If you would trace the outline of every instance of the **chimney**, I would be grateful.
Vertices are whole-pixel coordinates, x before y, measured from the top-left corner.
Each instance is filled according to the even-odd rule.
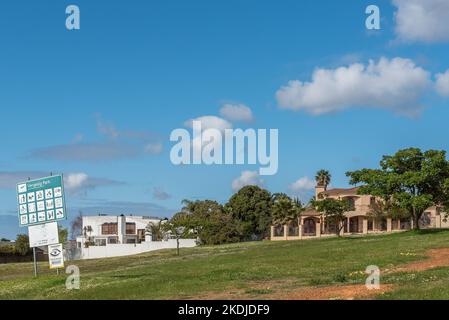
[[[324,186],[317,185],[315,188],[315,194],[316,200],[317,200],[321,199],[319,198],[319,194],[326,191],[326,187]]]

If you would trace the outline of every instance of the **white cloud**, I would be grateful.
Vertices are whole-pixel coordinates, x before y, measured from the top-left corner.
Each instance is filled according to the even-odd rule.
[[[193,121],[196,121],[201,122],[201,126],[203,131],[209,129],[217,129],[223,132],[225,129],[229,129],[232,128],[232,124],[226,120],[216,116],[204,116],[189,120],[185,122],[185,126],[191,128],[193,127]]]
[[[220,115],[230,121],[235,121],[252,122],[254,119],[253,114],[250,108],[247,106],[243,104],[239,104],[235,105],[231,104],[225,104],[220,110]]]
[[[316,184],[315,181],[314,181],[307,177],[303,177],[294,182],[289,185],[289,190],[295,193],[301,193],[299,192],[309,191],[314,189]]]
[[[239,190],[245,186],[253,185],[258,186],[263,186],[264,182],[260,177],[257,171],[243,171],[239,177],[233,180],[232,185],[232,190],[235,192],[239,191]]]
[[[146,145],[145,144],[144,151],[147,154],[156,155],[162,153],[163,149],[163,147],[162,143],[150,143]]]
[[[189,128],[193,128],[193,121],[201,122],[201,135],[196,137],[192,141],[192,146],[193,150],[201,151],[203,147],[207,144],[212,144],[211,148],[212,147],[217,148],[221,145],[222,141],[218,140],[213,140],[211,143],[210,139],[205,139],[205,137],[208,137],[210,132],[207,130],[214,129],[219,130],[223,134],[226,129],[232,129],[232,124],[224,119],[214,116],[204,116],[193,119],[189,120],[185,122],[185,126]]]
[[[120,185],[124,183],[104,178],[97,178],[91,177],[85,173],[81,172],[79,173],[71,173],[64,175],[64,185],[67,192],[73,195],[86,195],[88,190],[92,190],[98,187],[103,186],[109,186]]]
[[[298,80],[290,81],[287,86],[282,87],[276,94],[278,103],[281,108],[296,110],[303,110],[311,114],[316,115],[341,111],[353,107],[382,108],[392,110],[400,114],[415,115],[422,109],[420,101],[426,89],[431,84],[430,73],[416,65],[412,60],[400,58],[389,59],[382,58],[377,63],[370,59],[368,65],[357,63],[335,69],[318,69],[313,73],[311,82],[302,82]]]
[[[305,201],[313,195],[313,191],[316,185],[315,181],[307,177],[302,177],[288,186],[289,191],[295,196],[299,197],[301,200]]]
[[[436,75],[436,89],[438,93],[442,96],[447,97],[449,97],[449,68],[445,73],[441,74],[441,73]]]
[[[449,0],[393,0],[393,4],[397,7],[397,11],[395,15],[395,19],[396,25],[395,30],[399,39],[408,42],[424,42],[428,43],[449,41]]]
[[[87,182],[88,178],[89,178],[87,174],[83,173],[74,173],[66,176],[65,179],[64,183],[66,188],[69,189],[77,189],[81,187]]]

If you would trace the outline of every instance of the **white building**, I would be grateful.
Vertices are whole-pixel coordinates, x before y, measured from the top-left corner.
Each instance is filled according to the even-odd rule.
[[[100,215],[96,216],[83,216],[82,221],[82,235],[76,238],[78,248],[81,252],[80,259],[91,259],[132,255],[157,250],[174,248],[178,247],[176,239],[171,239],[167,237],[161,241],[155,241],[154,237],[146,230],[149,223],[159,224],[160,223],[165,223],[165,220],[142,216],[128,216],[122,215],[118,216],[108,215]],[[179,247],[195,247],[197,242],[193,239],[180,239]]]

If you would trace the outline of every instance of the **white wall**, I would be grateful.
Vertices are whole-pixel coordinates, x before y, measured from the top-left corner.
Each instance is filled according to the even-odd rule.
[[[177,247],[176,239],[171,239],[167,241],[149,242],[144,242],[140,244],[109,244],[105,246],[91,246],[88,248],[82,248],[82,259],[92,259],[114,257],[126,256],[139,254],[152,251],[164,249],[173,249]],[[196,246],[196,239],[180,239],[180,248],[190,248]]]

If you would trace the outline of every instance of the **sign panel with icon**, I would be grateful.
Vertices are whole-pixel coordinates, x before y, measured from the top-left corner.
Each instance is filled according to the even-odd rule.
[[[56,175],[50,177],[33,180],[17,184],[18,205],[19,223],[21,227],[33,225],[66,219],[66,212],[63,179],[63,175]]]
[[[29,235],[29,242],[31,248],[45,246],[59,243],[59,239],[58,228],[57,222],[53,222],[49,223],[45,223],[31,226],[28,227]]]
[[[49,267],[52,269],[64,268],[63,248],[63,244],[54,244],[48,246]]]

